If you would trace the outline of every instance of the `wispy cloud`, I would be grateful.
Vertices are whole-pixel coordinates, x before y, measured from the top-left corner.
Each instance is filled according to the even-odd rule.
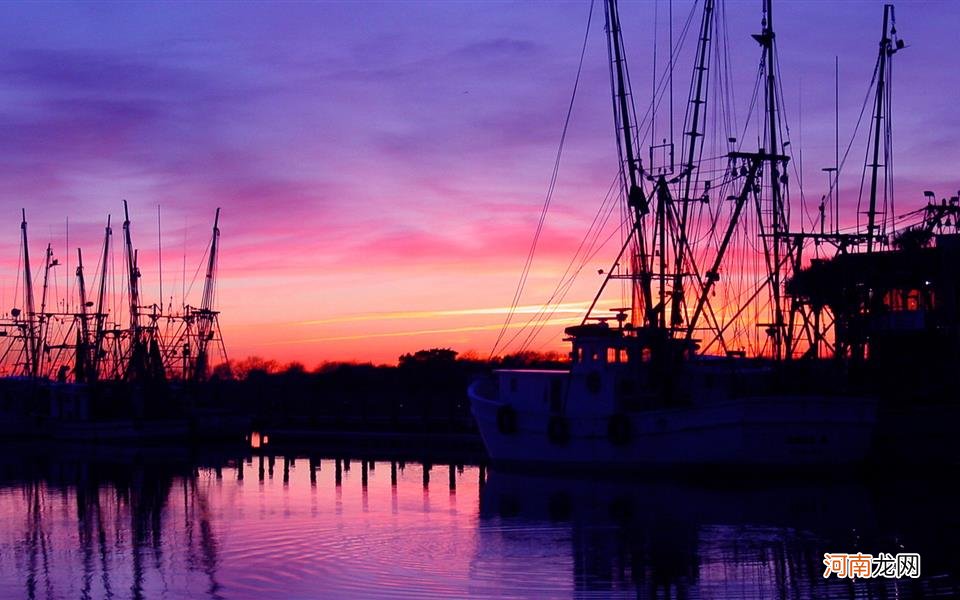
[[[336,341],[359,340],[429,335],[474,332],[498,331],[503,325],[497,324],[413,330],[394,332],[379,332],[311,338],[271,342],[266,345],[279,345],[306,344]],[[579,323],[581,319],[572,317],[546,319],[542,324],[548,326],[569,325]],[[507,328],[512,329],[527,327],[526,323],[510,323]]]
[[[447,317],[476,316],[491,315],[489,316],[506,315],[511,312],[510,307],[489,307],[481,308],[442,310],[388,312],[351,315],[326,319],[303,321],[298,325],[319,325],[369,321],[420,319],[427,319]],[[588,306],[588,301],[556,304],[551,306],[539,305],[528,305],[518,306],[512,311],[516,314],[525,314],[529,315],[549,312],[563,314],[583,314]]]

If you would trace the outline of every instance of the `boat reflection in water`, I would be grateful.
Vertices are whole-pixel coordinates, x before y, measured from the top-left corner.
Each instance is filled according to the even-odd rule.
[[[206,493],[197,486],[196,470],[191,463],[166,458],[124,463],[114,459],[61,460],[35,456],[0,462],[0,597],[55,598],[66,597],[89,598],[152,598],[162,589],[183,587],[218,597],[218,542],[213,532],[211,506]]]
[[[481,494],[481,545],[486,556],[512,551],[518,573],[528,572],[545,559],[545,549],[569,546],[553,558],[568,569],[576,594],[622,594],[644,598],[769,598],[956,597],[958,554],[954,542],[958,522],[950,507],[956,496],[909,483],[903,490],[895,486],[879,489],[851,482],[728,481],[717,479],[701,481],[569,478],[491,471]],[[922,579],[843,581],[824,577],[824,552],[920,552],[924,562]]]
[[[199,451],[155,449],[87,456],[68,450],[14,448],[0,457],[0,598],[308,598],[325,597],[600,596],[692,598],[955,597],[960,559],[954,543],[958,532],[955,492],[912,484],[872,486],[849,483],[712,483],[568,478],[492,471],[476,466],[426,463],[372,455],[335,458],[304,452],[277,453],[269,444],[258,449]],[[920,580],[839,581],[823,579],[823,552],[920,552],[923,562]]]

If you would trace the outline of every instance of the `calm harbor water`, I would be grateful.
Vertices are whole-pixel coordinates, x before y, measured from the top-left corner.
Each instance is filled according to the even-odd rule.
[[[523,596],[529,597],[614,596],[649,598],[895,598],[950,597],[959,594],[960,566],[958,502],[947,476],[943,484],[841,482],[792,484],[785,482],[721,483],[627,477],[592,480],[482,470],[479,466],[274,455],[270,452],[235,456],[214,452],[205,457],[183,450],[106,453],[97,457],[81,457],[78,452],[14,449],[0,459],[0,598],[255,598]],[[823,578],[823,552],[920,552],[923,573],[919,580],[842,581]]]

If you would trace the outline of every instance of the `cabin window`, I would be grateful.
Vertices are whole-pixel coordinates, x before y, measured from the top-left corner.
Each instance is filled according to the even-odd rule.
[[[614,348],[607,348],[607,363],[619,363],[620,361],[619,353],[618,349]]]
[[[601,356],[599,352],[595,350],[594,350],[591,356],[591,360],[594,362],[599,362],[601,358]]]
[[[642,349],[641,358],[642,362],[649,362],[651,359],[651,349],[646,347]]]
[[[919,291],[915,290],[911,290],[904,296],[904,305],[905,309],[911,311],[918,310],[920,307],[920,298]]]
[[[884,306],[892,311],[909,311],[928,310],[934,308],[934,294],[932,289],[894,289],[886,292],[883,299]]]

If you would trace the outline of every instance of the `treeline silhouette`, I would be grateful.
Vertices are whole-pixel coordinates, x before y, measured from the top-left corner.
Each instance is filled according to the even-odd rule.
[[[274,428],[431,432],[468,432],[474,429],[466,390],[472,378],[499,368],[564,367],[563,357],[556,353],[524,352],[486,360],[473,353],[461,355],[449,348],[432,348],[401,355],[396,365],[376,365],[371,363],[327,362],[310,371],[300,361],[285,364],[257,357],[252,357],[219,365],[213,370],[212,380],[222,403],[253,417],[255,426],[267,429]]]

